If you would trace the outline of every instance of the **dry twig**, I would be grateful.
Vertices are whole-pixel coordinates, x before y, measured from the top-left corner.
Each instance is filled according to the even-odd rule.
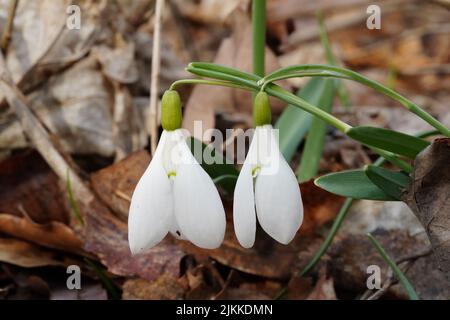
[[[6,53],[11,37],[12,30],[14,18],[18,3],[18,0],[10,0],[10,7],[9,5],[7,20],[5,28],[3,31],[0,43],[0,47],[3,52]]]
[[[150,111],[147,128],[149,132],[151,140],[151,150],[153,154],[156,149],[157,141],[158,140],[157,133],[157,127],[158,118],[157,107],[159,91],[159,82],[160,60],[160,44],[161,22],[161,18],[164,2],[164,0],[157,0],[156,5],[154,21],[155,22],[153,38],[152,63],[151,77],[150,100]]]

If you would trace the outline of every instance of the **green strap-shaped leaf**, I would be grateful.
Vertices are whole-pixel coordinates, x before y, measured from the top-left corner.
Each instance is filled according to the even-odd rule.
[[[388,254],[378,241],[370,234],[367,235],[370,241],[375,247],[380,254],[389,265],[407,292],[409,296],[410,300],[419,300],[419,297],[415,291],[414,288],[408,279],[398,266],[394,261]]]
[[[292,105],[288,105],[280,116],[275,124],[275,128],[279,129],[279,140],[280,150],[288,162],[292,159],[292,157],[311,126],[313,116],[309,113]],[[328,82],[323,78],[312,78],[296,95],[314,105],[325,106],[325,104],[333,94],[333,90],[329,88]]]
[[[306,141],[297,175],[299,182],[304,182],[316,176],[318,171],[319,166],[325,140],[327,125],[324,121],[316,117],[312,121],[310,129],[307,134]],[[335,90],[335,86],[332,79],[324,79],[323,89],[323,93],[319,107],[323,110],[330,113],[331,111]]]
[[[231,177],[237,177],[239,173],[232,163],[227,163],[226,158],[221,153],[217,153],[214,149],[206,145],[196,138],[190,137],[187,142],[194,156],[211,178],[225,191],[229,194],[233,193],[236,182],[236,179]]]
[[[368,178],[364,170],[359,169],[357,170],[350,170],[333,173],[322,176],[315,180],[315,184],[321,188],[330,192],[338,195],[355,199],[381,200],[382,201],[392,201],[397,199],[387,194]]]
[[[395,172],[381,167],[377,167],[372,165],[365,166],[365,172],[368,178],[388,195],[397,199],[400,200],[403,192],[410,182],[410,178],[405,174],[401,172]]]
[[[360,126],[361,127],[354,127],[346,131],[346,134],[350,137],[367,145],[388,151],[414,159],[419,152],[420,152],[430,144],[429,142],[413,136],[390,130],[381,128]]]

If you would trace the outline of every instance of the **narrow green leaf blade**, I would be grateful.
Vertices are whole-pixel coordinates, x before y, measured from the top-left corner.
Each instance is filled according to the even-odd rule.
[[[414,288],[408,279],[398,266],[394,261],[388,254],[378,241],[369,233],[367,236],[371,242],[375,247],[380,254],[389,265],[396,275],[400,282],[408,293],[410,300],[419,300],[419,297],[415,291]]]
[[[84,226],[85,225],[84,220],[81,214],[74,196],[71,182],[70,177],[70,173],[69,168],[67,168],[66,175],[67,179],[66,180],[66,189],[70,207],[75,217],[82,226]]]
[[[367,176],[364,170],[359,169],[355,170],[349,170],[325,175],[320,177],[315,180],[315,184],[321,188],[327,191],[338,195],[355,199],[381,200],[382,201],[392,201],[396,199],[388,195],[370,180]]]
[[[365,166],[365,172],[368,178],[388,195],[397,199],[400,200],[403,192],[410,182],[410,178],[405,174],[401,172],[395,172],[381,167],[377,167],[372,165]]]
[[[279,129],[279,139],[280,149],[286,160],[289,162],[311,126],[313,116],[309,113],[292,105],[288,105],[283,112],[275,124],[275,128]],[[326,90],[329,90],[327,83],[324,78],[312,78],[296,95],[314,105],[323,105],[324,94]]]
[[[306,139],[305,147],[304,147],[298,172],[298,182],[304,182],[315,177],[317,174],[325,140],[327,125],[324,121],[316,117],[314,117]],[[323,84],[323,91],[319,107],[323,110],[330,113],[332,108],[333,100],[335,92],[335,87],[333,79],[324,79]]]
[[[329,39],[322,12],[317,12],[317,18],[319,26],[320,33],[320,38],[322,46],[325,52],[325,56],[328,64],[337,66],[338,64],[336,57],[334,55]],[[343,82],[339,79],[334,79],[334,84],[338,95],[341,102],[343,106],[347,107],[351,107],[351,104],[348,92]]]
[[[346,132],[348,136],[367,145],[375,147],[414,159],[419,152],[420,152],[430,144],[429,142],[413,136],[398,132],[382,128],[361,126],[352,128]]]
[[[211,147],[206,145],[196,138],[190,137],[187,141],[192,153],[201,166],[216,183],[218,185],[229,194],[233,193],[236,182],[237,179],[231,178],[239,176],[239,172],[232,163],[230,163],[222,154],[217,152]]]

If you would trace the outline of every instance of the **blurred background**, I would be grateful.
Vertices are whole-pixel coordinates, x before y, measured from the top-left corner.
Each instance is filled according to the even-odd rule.
[[[232,231],[231,216],[224,246],[215,250],[201,250],[187,243],[169,238],[142,256],[131,257],[128,249],[126,224],[130,197],[139,178],[150,160],[149,146],[150,90],[155,3],[151,0],[69,1],[59,0],[17,1],[11,32],[7,32],[13,0],[0,0],[0,31],[2,35],[0,69],[0,299],[271,299],[288,286],[288,299],[352,299],[362,297],[366,289],[367,265],[382,266],[383,279],[391,279],[385,263],[366,239],[366,232],[372,232],[395,257],[406,257],[408,276],[421,298],[448,299],[450,291],[426,254],[429,243],[419,222],[402,202],[356,201],[331,248],[308,277],[301,278],[296,275],[310,260],[322,242],[344,199],[317,188],[311,181],[302,183],[301,187],[305,208],[305,221],[296,239],[287,246],[279,245],[261,233],[254,248],[245,250],[239,246]],[[421,106],[450,127],[449,89],[450,85],[450,2],[446,0],[424,1],[400,0],[379,1],[353,0],[332,1],[267,0],[266,73],[294,64],[327,64],[316,14],[322,12],[334,55],[340,65],[359,72],[396,90]],[[191,60],[213,62],[251,71],[251,2],[247,0],[166,0],[161,19],[159,90],[161,95],[174,80],[192,77],[184,69]],[[218,87],[184,86],[179,88],[183,99],[184,127],[192,129],[194,120],[202,120],[203,129],[252,128],[251,93]],[[332,113],[352,125],[373,125],[413,134],[431,127],[393,101],[357,83],[345,82],[351,108],[336,97]],[[364,166],[376,158],[374,154],[330,127],[327,132],[319,169],[320,174]],[[80,266],[82,290],[68,290],[69,265]],[[381,10],[381,29],[369,29],[367,7],[377,4]],[[406,299],[406,292],[393,279],[383,298]],[[287,79],[279,84],[293,92],[303,87],[308,79]],[[69,5],[77,5],[80,10],[80,29],[70,27],[74,12]],[[273,100],[274,120],[286,107],[284,103]],[[297,168],[302,152],[301,146],[292,157],[291,166]],[[227,212],[231,213],[230,194],[221,189]],[[197,137],[207,142],[209,137]]]

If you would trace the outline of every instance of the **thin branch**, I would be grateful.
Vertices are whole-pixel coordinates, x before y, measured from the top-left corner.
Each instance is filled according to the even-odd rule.
[[[161,17],[164,4],[164,0],[156,0],[156,6],[154,20],[155,18],[154,25],[152,57],[151,84],[150,91],[150,110],[147,128],[151,141],[151,149],[153,155],[157,147],[158,136],[157,130],[158,126],[158,113],[157,107],[159,91],[159,83],[160,61],[160,45],[161,23]]]
[[[8,14],[5,28],[3,31],[1,38],[0,47],[4,54],[5,53],[6,53],[11,37],[13,25],[14,18],[16,11],[18,3],[18,0],[10,0],[10,4],[8,10]]]

